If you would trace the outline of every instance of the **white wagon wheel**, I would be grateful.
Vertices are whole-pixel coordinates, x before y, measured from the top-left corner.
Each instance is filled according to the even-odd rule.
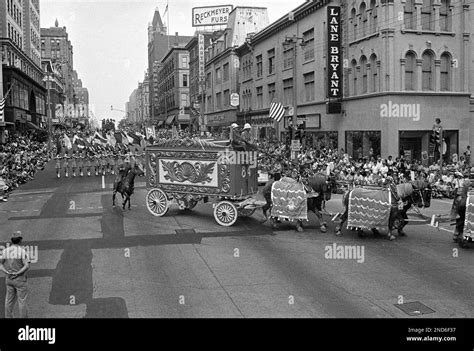
[[[214,217],[216,221],[219,225],[228,227],[233,225],[236,221],[238,216],[238,211],[234,204],[228,201],[221,201],[215,205],[214,210]]]
[[[160,189],[153,188],[149,191],[146,196],[146,204],[149,211],[152,215],[159,217],[163,216],[168,212],[169,206],[168,200],[166,194]]]
[[[241,217],[249,217],[253,215],[256,210],[256,208],[248,209],[243,208],[239,208],[238,211],[238,215]]]

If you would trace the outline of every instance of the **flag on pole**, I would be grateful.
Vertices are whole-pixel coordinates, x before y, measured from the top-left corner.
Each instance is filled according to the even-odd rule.
[[[164,13],[163,11],[163,16],[165,16],[168,11],[168,5],[167,3]]]
[[[115,147],[117,141],[116,140],[114,136],[113,132],[108,132],[106,136],[107,136],[108,144],[114,147]]]
[[[6,104],[6,100],[11,90],[11,86],[5,95],[0,101],[0,122],[4,122],[4,112]]]
[[[73,138],[73,142],[72,143],[73,145],[77,145],[78,148],[82,150],[83,149],[84,149],[86,145],[84,140],[80,137],[75,134]]]
[[[68,150],[72,149],[72,143],[69,137],[64,133],[63,135],[63,139],[66,149]]]
[[[94,141],[98,140],[99,142],[103,143],[107,143],[108,140],[100,135],[96,130],[96,132],[94,136]]]
[[[133,144],[133,139],[124,131],[122,131],[123,136],[122,141],[124,144],[125,145],[129,144]]]
[[[116,143],[123,144],[123,137],[121,133],[119,132],[115,132],[114,135],[114,137],[116,141]]]
[[[277,102],[272,102],[270,108],[269,114],[270,118],[274,119],[275,121],[280,122],[283,117],[285,113],[285,109],[281,103]]]

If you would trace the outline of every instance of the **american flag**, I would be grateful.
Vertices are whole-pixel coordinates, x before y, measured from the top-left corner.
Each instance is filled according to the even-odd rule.
[[[3,122],[4,120],[4,113],[6,102],[6,100],[10,92],[11,88],[10,86],[10,88],[7,92],[5,96],[5,97],[0,100],[0,122]]]
[[[285,109],[281,103],[277,102],[272,102],[270,106],[269,116],[273,119],[278,122],[280,122],[283,117],[285,113]]]

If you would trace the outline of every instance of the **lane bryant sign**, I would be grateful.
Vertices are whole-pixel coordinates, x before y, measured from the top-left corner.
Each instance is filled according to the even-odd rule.
[[[342,77],[343,73],[342,66],[341,33],[341,9],[337,6],[327,6],[328,40],[328,61],[327,65],[328,69],[328,98],[342,98]]]

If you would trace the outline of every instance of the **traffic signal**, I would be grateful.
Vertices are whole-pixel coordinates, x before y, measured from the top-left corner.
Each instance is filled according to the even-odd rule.
[[[296,134],[295,139],[297,140],[301,140],[302,136],[302,131],[301,129],[297,129],[296,132]]]
[[[436,143],[437,145],[441,145],[442,143],[442,136],[441,129],[439,129],[435,131],[435,137]]]
[[[434,131],[433,131],[430,136],[430,141],[429,139],[430,144],[435,145],[436,143],[436,135]]]

